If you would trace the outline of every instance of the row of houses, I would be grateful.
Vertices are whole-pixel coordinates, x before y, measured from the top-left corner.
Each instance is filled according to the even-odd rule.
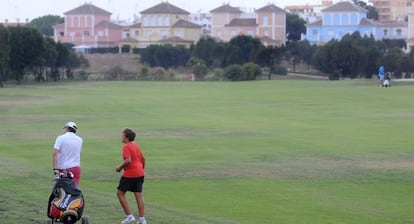
[[[71,10],[64,13],[65,19],[65,23],[54,26],[54,37],[55,41],[74,43],[76,46],[93,47],[108,47],[128,45],[133,48],[144,48],[152,44],[168,44],[176,46],[183,46],[188,47],[192,44],[196,43],[202,36],[202,26],[198,24],[191,22],[189,18],[190,12],[173,5],[168,2],[162,2],[141,12],[141,22],[127,26],[121,26],[110,21],[111,13],[91,4],[86,4]],[[260,37],[265,45],[283,45],[286,41],[286,12],[273,4],[269,4],[255,11],[254,18],[243,18],[243,12],[239,9],[228,4],[224,4],[210,11],[212,20],[211,25],[211,31],[210,35],[224,41],[228,41],[232,38],[238,35],[247,35]]]
[[[260,8],[249,14],[242,11],[238,7],[234,7],[229,4],[224,4],[210,11],[209,15],[204,18],[209,18],[211,25],[206,26],[195,22],[189,12],[167,2],[162,2],[140,12],[141,16],[139,22],[128,26],[117,24],[111,21],[111,13],[92,4],[85,4],[64,13],[65,23],[54,26],[54,41],[73,43],[79,49],[103,47],[119,47],[127,45],[133,48],[144,48],[152,44],[165,44],[188,47],[196,42],[204,35],[208,35],[223,41],[227,41],[238,35],[249,35],[259,38],[265,46],[279,46],[286,43],[286,11],[273,4],[269,4]],[[363,35],[374,36],[377,40],[384,39],[406,39],[409,43],[414,42],[414,29],[409,28],[410,21],[414,21],[414,13],[408,13],[408,21],[394,20],[373,21],[367,18],[367,11],[349,1],[341,1],[335,4],[330,1],[323,1],[319,16],[307,24],[307,31],[303,38],[315,44],[322,44],[334,39],[339,39],[346,34],[358,31]],[[411,7],[407,7],[409,12],[413,11]]]

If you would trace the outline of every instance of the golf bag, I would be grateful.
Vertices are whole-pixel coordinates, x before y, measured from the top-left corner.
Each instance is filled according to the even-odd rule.
[[[63,171],[65,172],[59,174],[56,178],[56,183],[53,189],[49,198],[47,213],[48,217],[53,221],[57,221],[66,224],[73,224],[80,220],[82,216],[83,212],[84,204],[84,198],[81,191],[75,183],[73,182],[72,177],[73,174],[68,171]]]

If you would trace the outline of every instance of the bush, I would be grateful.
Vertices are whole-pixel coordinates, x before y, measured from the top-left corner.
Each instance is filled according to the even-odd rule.
[[[197,79],[201,79],[201,80],[205,78],[206,74],[208,73],[208,69],[206,65],[203,63],[198,63],[200,64],[196,64],[191,67],[191,72],[195,74]]]
[[[84,70],[80,70],[82,71],[79,71],[79,76],[81,80],[88,80],[88,75]]]
[[[144,65],[140,70],[139,78],[144,80],[148,79],[149,74],[149,70],[148,66]]]
[[[192,57],[188,60],[187,65],[187,67],[190,69],[193,74],[195,74],[196,78],[200,80],[200,79],[204,79],[208,72],[208,68],[206,64],[203,60],[196,57]]]
[[[242,79],[240,80],[256,80],[258,76],[261,76],[262,72],[260,66],[254,63],[248,62],[250,63],[245,63],[242,67],[243,72],[244,76],[240,78]]]
[[[107,72],[107,74],[105,78],[107,80],[121,80],[123,79],[123,75],[126,73],[124,69],[121,66],[117,65],[113,67]]]
[[[222,81],[224,78],[224,70],[220,68],[217,68],[213,71],[214,75],[214,79]]]
[[[170,69],[168,69],[165,73],[163,79],[166,80],[174,80],[176,75],[176,72],[174,70]]]
[[[225,68],[224,76],[229,80],[234,81],[240,81],[243,79],[240,79],[244,76],[243,72],[244,73],[241,66],[237,64],[233,64],[235,65],[229,65],[229,66]]]
[[[150,72],[150,79],[153,80],[162,80],[165,74],[166,73],[164,68],[160,67],[154,67],[156,68],[152,68]]]
[[[283,66],[278,66],[274,68],[272,68],[272,73],[280,75],[287,75],[287,71],[286,68],[282,67]]]

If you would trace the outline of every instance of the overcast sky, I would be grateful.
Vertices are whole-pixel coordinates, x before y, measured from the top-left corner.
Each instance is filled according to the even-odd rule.
[[[134,14],[140,14],[138,13],[159,3],[163,0],[87,0],[89,1],[81,0],[0,0],[0,22],[4,22],[6,18],[11,22],[16,22],[18,19],[21,23],[27,19],[31,20],[38,17],[46,15],[58,15],[63,17],[63,13],[75,8],[87,2],[95,5],[112,13],[112,19],[132,19]],[[270,2],[282,8],[287,5],[310,4],[319,4],[322,0],[237,0],[167,0],[172,4],[192,13],[199,11],[207,12],[222,5],[224,3],[228,3],[235,7],[244,7],[248,9],[260,8],[266,5]],[[334,0],[335,3],[340,0]]]

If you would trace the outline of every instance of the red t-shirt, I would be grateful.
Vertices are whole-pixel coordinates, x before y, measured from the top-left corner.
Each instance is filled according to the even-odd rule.
[[[144,170],[143,163],[144,165],[144,156],[139,147],[135,142],[130,142],[125,144],[124,143],[122,156],[124,160],[125,159],[129,157],[131,158],[131,162],[128,166],[124,167],[124,171],[123,176],[127,178],[135,178],[140,177],[145,175]]]

